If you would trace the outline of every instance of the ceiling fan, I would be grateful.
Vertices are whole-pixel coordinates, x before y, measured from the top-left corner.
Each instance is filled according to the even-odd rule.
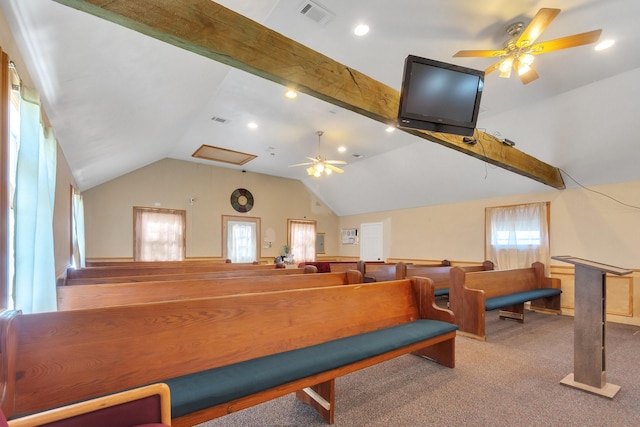
[[[500,70],[500,77],[509,78],[512,70],[517,72],[523,84],[527,84],[535,80],[539,77],[533,66],[534,56],[562,49],[570,48],[593,43],[599,40],[601,29],[573,35],[539,43],[533,43],[562,10],[558,9],[541,8],[525,28],[523,22],[517,22],[507,27],[507,33],[510,37],[502,50],[463,50],[456,53],[452,57],[496,57],[500,60],[485,70],[486,75],[495,70]]]
[[[306,170],[308,175],[318,177],[324,173],[328,175],[332,174],[333,172],[340,173],[345,172],[341,169],[333,165],[346,165],[346,162],[339,160],[327,160],[320,155],[320,139],[324,132],[322,131],[317,131],[318,139],[318,155],[315,157],[306,157],[312,162],[309,162],[291,165],[288,167],[309,166]]]

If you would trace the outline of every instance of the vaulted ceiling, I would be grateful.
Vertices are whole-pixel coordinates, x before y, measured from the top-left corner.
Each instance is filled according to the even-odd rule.
[[[552,190],[556,187],[500,166],[512,164],[538,175],[540,165],[561,169],[565,187],[589,186],[640,179],[638,142],[633,127],[640,104],[640,55],[634,54],[640,38],[635,19],[640,13],[640,2],[628,0],[519,1],[426,0],[374,1],[302,0],[220,1],[216,2],[375,81],[394,93],[400,89],[404,59],[408,53],[483,70],[495,61],[491,58],[452,58],[461,49],[500,49],[508,37],[504,31],[512,22],[528,22],[541,7],[561,7],[562,11],[538,39],[542,41],[601,28],[603,37],[617,40],[612,48],[597,53],[591,45],[544,54],[535,59],[539,79],[525,86],[515,77],[503,79],[496,73],[487,74],[478,125],[480,144],[450,148],[400,130],[386,132],[387,122],[366,117],[341,101],[340,89],[320,80],[314,90],[302,90],[294,100],[286,99],[284,85],[205,57],[193,44],[184,49],[58,2],[37,0],[0,0],[3,9],[77,183],[83,191],[166,157],[300,180],[339,215],[353,214]],[[318,130],[324,131],[320,147],[323,157],[346,161],[345,173],[317,178],[307,176],[304,167],[288,167],[318,155]],[[258,157],[240,166],[192,158],[192,154],[203,144],[254,154]],[[299,11],[308,3],[326,20],[320,23]],[[372,29],[365,37],[354,37],[352,28],[363,21]],[[506,137],[516,142],[516,147],[502,146],[498,141]],[[249,44],[259,43],[258,37],[248,33]],[[266,55],[290,55],[275,50]],[[89,2],[61,1],[75,5]],[[521,159],[534,159],[522,166]]]

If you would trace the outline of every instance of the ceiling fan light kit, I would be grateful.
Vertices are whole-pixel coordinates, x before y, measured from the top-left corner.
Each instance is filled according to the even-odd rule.
[[[338,160],[328,160],[320,155],[320,138],[324,132],[322,131],[317,131],[318,139],[318,155],[312,158],[308,157],[311,162],[309,162],[291,165],[288,167],[307,166],[306,171],[309,176],[320,177],[323,173],[326,175],[330,175],[334,172],[338,173],[342,173],[345,171],[333,165],[346,165],[346,162]]]
[[[506,32],[510,38],[506,43],[504,48],[500,50],[465,50],[457,52],[453,57],[498,57],[499,61],[495,63],[485,70],[486,74],[499,69],[499,77],[509,78],[512,70],[516,71],[523,84],[527,84],[535,80],[539,77],[533,66],[535,55],[597,42],[602,31],[601,29],[538,43],[534,42],[561,11],[560,9],[541,8],[526,27],[522,22],[513,23],[507,27]]]

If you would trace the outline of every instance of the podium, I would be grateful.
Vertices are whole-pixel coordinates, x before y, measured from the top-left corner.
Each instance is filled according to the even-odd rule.
[[[574,327],[574,371],[561,380],[563,384],[612,399],[621,387],[606,382],[606,274],[623,275],[633,273],[629,270],[571,256],[551,256],[552,259],[575,265],[575,304]]]

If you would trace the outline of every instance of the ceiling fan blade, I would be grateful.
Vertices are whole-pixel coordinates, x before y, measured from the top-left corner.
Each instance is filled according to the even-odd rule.
[[[293,167],[304,166],[311,165],[314,163],[309,162],[305,163],[301,163],[287,166],[289,167]]]
[[[531,46],[540,35],[555,18],[560,13],[561,9],[541,8],[534,17],[518,38],[515,45],[520,48]]]
[[[523,84],[527,84],[537,79],[538,79],[539,75],[538,74],[535,70],[532,64],[528,67],[531,68],[526,73],[520,74],[519,75],[520,80]]]
[[[499,69],[500,63],[501,65],[502,60],[499,61],[493,64],[485,70],[485,75],[490,73],[494,71]]]
[[[496,57],[508,54],[505,50],[462,50],[453,55],[453,57]]]
[[[329,169],[337,173],[342,173],[345,171],[342,169],[337,167],[330,164],[326,164],[325,162],[325,168]]]
[[[594,43],[598,41],[602,31],[602,29],[596,30],[556,39],[535,44],[531,48],[530,53],[536,55],[563,49]]]
[[[328,164],[332,164],[337,165],[335,164],[344,165],[348,164],[344,161],[338,160],[327,160],[323,163]]]

